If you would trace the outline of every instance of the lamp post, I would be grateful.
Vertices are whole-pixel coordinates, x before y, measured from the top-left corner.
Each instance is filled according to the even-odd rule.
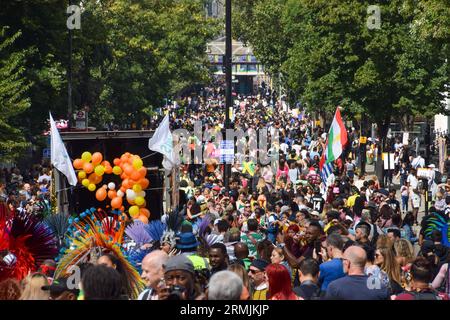
[[[232,0],[226,0],[225,7],[225,47],[226,47],[224,63],[225,67],[226,92],[225,111],[225,122],[224,126],[225,130],[225,134],[224,141],[226,141],[226,131],[230,128],[230,124],[229,111],[232,106],[232,40],[232,28],[231,24],[232,20],[231,13],[232,15]],[[231,165],[225,161],[224,168],[224,184],[227,192],[229,188],[229,181],[231,170]]]
[[[68,47],[69,53],[68,51],[69,56],[68,67],[68,125],[69,131],[73,124],[73,116],[72,95],[72,32],[71,28],[68,28]],[[72,4],[72,0],[69,0],[69,8]]]

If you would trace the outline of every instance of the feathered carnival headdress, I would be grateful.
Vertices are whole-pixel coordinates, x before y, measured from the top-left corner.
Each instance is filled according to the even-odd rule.
[[[24,279],[30,272],[36,271],[41,264],[47,259],[52,259],[58,254],[56,240],[52,231],[47,225],[37,219],[34,215],[24,212],[14,214],[9,210],[5,204],[0,204],[0,281],[7,278],[14,278],[20,280]]]
[[[450,222],[449,218],[444,215],[437,212],[432,212],[426,219],[423,227],[424,231],[425,239],[431,239],[432,232],[436,230],[440,232],[442,236],[442,244],[447,247],[450,247]]]
[[[70,226],[68,229],[66,241],[66,247],[61,249],[61,257],[58,257],[59,263],[55,273],[55,278],[62,275],[67,275],[72,266],[88,262],[96,261],[105,251],[114,254],[123,266],[129,286],[129,291],[127,293],[131,299],[136,299],[145,286],[140,277],[139,273],[127,259],[127,251],[123,248],[125,228],[125,224],[119,221],[120,212],[115,210],[109,216],[104,210],[92,208],[80,214],[79,218],[69,219]]]

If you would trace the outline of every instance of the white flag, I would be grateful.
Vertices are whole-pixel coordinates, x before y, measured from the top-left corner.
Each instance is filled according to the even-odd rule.
[[[153,136],[150,138],[148,146],[150,150],[160,153],[164,155],[163,166],[165,169],[170,171],[175,164],[175,158],[173,148],[173,140],[172,135],[170,131],[169,124],[169,115],[166,115],[156,130]]]
[[[50,112],[51,138],[51,162],[54,167],[66,176],[70,185],[75,186],[77,183],[77,178],[70,159],[64,144],[61,138],[55,123]]]

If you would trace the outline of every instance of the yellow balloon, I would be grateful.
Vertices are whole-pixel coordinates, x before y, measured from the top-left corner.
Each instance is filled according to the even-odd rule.
[[[136,197],[135,201],[136,205],[141,206],[145,203],[145,199],[142,197]]]
[[[79,171],[78,174],[78,178],[81,179],[85,179],[86,177],[86,172],[82,171]]]
[[[143,166],[143,161],[139,158],[135,158],[132,163],[134,168],[138,170],[139,169]]]
[[[135,193],[138,193],[142,191],[142,188],[140,184],[135,184],[133,187],[133,191],[135,191]]]
[[[88,185],[88,190],[92,192],[93,191],[95,191],[96,187],[96,185],[91,183]]]
[[[130,214],[132,218],[136,218],[139,214],[139,207],[137,206],[131,206],[129,209],[129,214]]]
[[[116,175],[120,175],[122,173],[122,169],[118,166],[114,166],[113,169],[113,173]]]
[[[83,153],[81,158],[86,162],[90,162],[92,158],[92,154],[91,153],[86,151],[86,152]]]
[[[95,167],[95,173],[97,176],[101,176],[103,175],[105,171],[105,167],[101,165],[99,165]]]
[[[89,179],[83,179],[82,181],[82,185],[87,188],[90,184],[90,183]]]

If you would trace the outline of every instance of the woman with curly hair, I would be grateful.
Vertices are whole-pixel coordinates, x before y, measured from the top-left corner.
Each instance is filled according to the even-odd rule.
[[[0,300],[19,300],[21,296],[22,292],[20,284],[17,280],[9,278],[4,280],[0,283]]]

